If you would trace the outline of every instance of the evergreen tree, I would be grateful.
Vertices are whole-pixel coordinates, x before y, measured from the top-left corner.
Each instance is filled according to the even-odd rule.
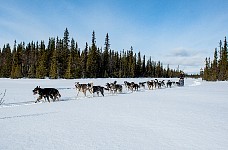
[[[205,66],[204,70],[203,79],[207,81],[209,80],[209,62],[207,57],[205,60]]]
[[[144,77],[146,73],[146,64],[145,55],[143,56],[142,69],[142,77]]]
[[[78,51],[77,53],[75,42],[73,38],[71,40],[70,52],[67,63],[68,63],[67,68],[65,74],[65,78],[74,78],[76,77],[76,73],[78,57]]]
[[[71,69],[71,77],[74,78],[80,78],[82,73],[81,73],[82,71],[80,61],[80,49],[79,51],[77,41],[75,44],[75,40],[72,38],[71,42],[71,46],[70,50],[71,56],[70,61],[71,59],[70,67],[71,67],[70,71]]]
[[[23,47],[22,43],[18,44],[17,49],[16,46],[16,41],[15,41],[13,53],[13,66],[11,72],[11,78],[19,78],[23,77],[22,72],[22,57]]]
[[[123,63],[122,58],[122,54],[120,51],[119,56],[119,62],[118,60],[119,63],[118,76],[120,78],[124,77],[123,76]]]
[[[60,58],[61,57],[60,61],[62,68],[59,68],[63,70],[62,71],[61,75],[63,78],[66,73],[66,70],[68,66],[68,63],[65,62],[68,62],[69,58],[67,57],[70,57],[69,44],[70,40],[69,39],[69,33],[67,27],[64,32],[63,43],[63,48],[60,54],[61,54]]]
[[[136,77],[142,77],[142,66],[141,55],[139,51],[138,54],[136,66]]]
[[[150,56],[148,61],[147,59],[146,70],[146,76],[149,77],[154,77],[153,73],[152,60]]]
[[[166,76],[164,77],[169,78],[171,77],[170,72],[170,68],[168,63],[167,67]]]
[[[122,53],[122,59],[121,60],[122,64],[122,68],[121,66],[122,70],[122,77],[126,78],[127,76],[128,78],[128,68],[127,64],[128,66],[128,61],[126,52],[123,50]]]
[[[50,68],[49,77],[53,79],[57,79],[58,78],[58,74],[57,61],[57,51],[54,49],[51,59],[51,63]]]
[[[69,41],[70,43],[69,36],[69,32],[67,28],[66,28],[64,32],[63,42],[63,46],[64,50],[68,50],[69,48]]]
[[[110,45],[109,36],[107,32],[105,40],[105,45],[103,55],[103,60],[102,58],[103,62],[103,68],[102,66],[103,70],[103,76],[105,77],[109,77],[110,73],[108,67],[109,69],[109,55]]]
[[[41,43],[39,49],[38,64],[36,71],[36,78],[45,78],[46,74],[47,76],[46,63],[46,53],[45,48],[44,41],[41,41]]]
[[[72,66],[71,68],[72,60],[72,56],[70,53],[70,56],[68,58],[67,65],[68,63],[67,68],[65,74],[65,78],[68,79],[72,78],[71,70]]]
[[[35,48],[35,43],[33,42],[32,41],[31,46],[29,60],[29,64],[28,62],[29,67],[28,72],[28,77],[31,78],[35,78],[36,74],[36,54],[37,56]]]
[[[226,80],[228,80],[228,54],[227,41],[225,36],[224,45],[224,58],[225,56],[224,60],[225,62],[224,65],[226,66],[225,70],[226,68],[225,79]]]
[[[1,64],[1,71],[2,77],[8,77],[6,78],[10,77],[11,70],[12,66],[12,58],[11,49],[9,44],[6,44],[6,46],[4,45],[2,50],[1,57],[2,57]]]
[[[93,30],[92,37],[92,44],[91,48],[89,48],[88,56],[87,65],[87,72],[89,76],[89,77],[93,78],[97,78],[99,73],[98,71],[99,69],[99,56],[98,51],[96,46],[95,33]]]
[[[88,45],[86,41],[86,45],[84,51],[82,52],[81,61],[82,74],[82,78],[87,78],[88,77],[87,72],[87,67],[88,53]]]
[[[47,70],[47,76],[51,77],[50,76],[50,73],[52,61],[53,61],[52,58],[52,57],[54,54],[55,52],[55,60],[57,55],[57,54],[55,50],[56,49],[56,45],[55,38],[49,38],[48,47],[47,45],[46,54],[46,66],[45,66]]]
[[[57,64],[58,62],[57,66],[58,70],[57,73],[58,71],[58,76],[61,78],[65,77],[64,76],[66,64],[67,60],[64,60],[67,58],[64,58],[63,49],[63,42],[62,40],[57,38],[56,48],[57,52]]]
[[[159,60],[156,66],[156,74],[155,72],[156,76],[154,77],[160,78],[158,77],[162,77],[162,65],[160,61]]]
[[[216,81],[218,78],[218,60],[217,49],[215,49],[214,55],[214,59],[211,66],[212,66],[212,69],[211,80]]]
[[[227,43],[226,38],[225,36],[224,46],[225,47],[221,48],[221,54],[219,62],[219,80],[223,80],[222,81],[226,80],[226,76],[227,64]]]
[[[131,45],[130,51],[128,53],[129,67],[129,75],[130,77],[134,77],[135,75],[135,65],[136,65],[134,61],[135,61],[134,55],[133,52],[133,48]]]
[[[12,66],[11,73],[10,77],[12,78],[16,78],[15,75],[15,71],[17,64],[16,60],[17,58],[16,59],[17,54],[16,41],[15,39],[14,44],[14,46],[12,54]]]

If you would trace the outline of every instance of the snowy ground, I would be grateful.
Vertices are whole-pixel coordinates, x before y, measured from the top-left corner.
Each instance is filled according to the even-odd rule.
[[[97,79],[63,80],[56,80],[20,79],[16,80],[8,79],[0,79],[0,94],[6,89],[5,103],[0,106],[0,150],[30,149],[60,150],[64,149],[71,150],[149,150],[153,149],[160,150],[224,150],[228,148],[228,82],[203,82],[199,79],[185,79],[185,86],[181,87],[165,88],[153,90],[143,89],[137,92],[132,93],[126,90],[121,94],[113,95],[106,92],[104,97],[93,96],[88,93],[88,97],[84,97],[81,92],[77,98],[73,83],[77,81],[85,83],[92,82],[96,85],[105,85],[106,82],[112,82],[115,80],[122,84],[124,80],[137,82],[150,80],[143,78],[138,79]],[[44,87],[53,87],[58,88],[62,96],[61,101],[48,103],[49,102],[34,104],[37,97],[32,94],[32,90],[38,85]]]

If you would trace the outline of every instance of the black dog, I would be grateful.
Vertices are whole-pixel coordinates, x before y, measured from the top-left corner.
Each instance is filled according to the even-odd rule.
[[[56,99],[60,100],[59,99],[61,96],[58,90],[54,88],[40,88],[40,86],[37,86],[33,91],[34,96],[35,94],[39,94],[39,96],[35,102],[35,103],[39,102],[43,97],[46,101],[47,98],[48,102],[50,102],[49,97],[55,101]]]
[[[171,87],[173,83],[173,81],[172,83],[169,79],[166,84],[167,84],[167,88],[170,87],[171,89]]]
[[[104,87],[100,86],[93,86],[93,83],[90,83],[88,84],[89,90],[91,94],[96,92],[99,97],[99,91],[102,95],[103,97],[104,95]]]

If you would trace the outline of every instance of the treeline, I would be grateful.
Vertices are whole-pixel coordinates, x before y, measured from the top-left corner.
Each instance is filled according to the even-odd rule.
[[[66,28],[62,39],[58,38],[49,38],[49,43],[45,45],[44,41],[38,42],[30,42],[26,46],[24,42],[19,43],[15,42],[12,50],[9,44],[4,45],[1,51],[0,48],[0,77],[9,78],[45,78],[47,77],[52,79],[63,78],[69,79],[72,78],[92,78],[115,77],[119,78],[140,77],[175,77],[179,76],[179,70],[170,69],[168,65],[165,69],[160,61],[156,62],[151,59],[151,56],[147,61],[145,55],[141,56],[140,52],[134,54],[132,46],[128,51],[123,50],[119,52],[110,49],[110,41],[108,33],[106,35],[104,44],[104,48],[97,47],[96,43],[95,32],[92,33],[92,44],[89,46],[87,42],[83,51],[79,48],[77,43],[72,37],[70,40],[68,29]]]
[[[223,44],[221,40],[220,39],[219,46],[219,51],[216,47],[214,53],[214,57],[211,61],[210,57],[206,58],[205,61],[205,65],[203,75],[203,79],[209,81],[218,81],[216,80],[223,81],[228,80],[228,61],[227,52],[228,54],[227,47],[227,43],[226,36]]]

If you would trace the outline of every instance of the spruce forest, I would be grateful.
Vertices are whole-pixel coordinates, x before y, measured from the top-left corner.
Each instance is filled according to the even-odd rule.
[[[151,56],[147,61],[145,55],[142,56],[140,52],[136,53],[133,51],[133,47],[130,47],[130,50],[115,51],[110,48],[111,45],[108,33],[106,35],[103,48],[97,47],[96,42],[95,31],[92,32],[92,42],[89,46],[87,42],[82,50],[79,48],[77,43],[74,38],[70,38],[68,29],[66,28],[62,39],[58,37],[54,38],[49,38],[48,44],[45,45],[44,41],[36,42],[31,42],[27,44],[23,42],[18,44],[15,40],[12,50],[9,44],[4,45],[2,49],[0,49],[0,77],[5,78],[49,78],[53,79],[62,78],[68,79],[81,78],[105,78],[110,77],[123,78],[146,77],[178,77],[180,72],[179,70],[170,69],[168,65],[165,69],[160,61],[156,62],[151,59]]]
[[[209,57],[205,59],[205,65],[203,75],[203,79],[209,81],[223,81],[228,80],[228,60],[227,53],[228,55],[227,46],[227,41],[225,36],[224,44],[220,39],[219,46],[219,51],[216,47],[214,53],[214,57],[212,61],[210,57]]]

